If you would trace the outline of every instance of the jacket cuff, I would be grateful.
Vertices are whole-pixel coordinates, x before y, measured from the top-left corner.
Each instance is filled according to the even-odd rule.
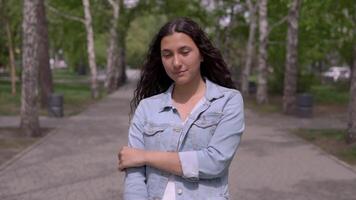
[[[183,178],[193,181],[199,180],[199,166],[197,152],[195,151],[188,151],[184,152],[178,152],[179,157],[183,173]]]

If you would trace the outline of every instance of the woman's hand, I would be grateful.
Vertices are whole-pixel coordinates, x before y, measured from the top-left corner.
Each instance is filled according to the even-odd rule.
[[[122,147],[118,154],[118,168],[121,172],[122,171],[126,168],[135,167],[139,167],[145,165],[146,161],[146,152],[143,150],[125,146],[123,147]]]

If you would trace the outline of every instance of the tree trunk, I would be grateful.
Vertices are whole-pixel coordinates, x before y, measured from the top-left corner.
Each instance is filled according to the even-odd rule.
[[[39,60],[39,70],[40,80],[39,78],[41,93],[41,107],[43,108],[47,108],[48,106],[48,98],[51,93],[53,93],[53,86],[52,75],[50,67],[49,59],[49,46],[48,29],[48,25],[46,17],[46,12],[44,2],[44,0],[40,0],[37,10],[39,22],[38,26],[39,36],[39,44],[38,48],[39,54],[38,52]]]
[[[249,94],[249,75],[250,77],[252,63],[255,50],[255,36],[257,24],[256,15],[256,5],[253,4],[251,0],[247,0],[248,7],[250,20],[249,25],[249,34],[248,41],[246,49],[246,60],[245,65],[243,69],[241,81],[241,88],[243,95],[248,96]]]
[[[257,99],[257,103],[260,104],[267,103],[268,101],[268,94],[267,77],[268,73],[267,64],[267,57],[268,53],[267,51],[268,31],[267,10],[267,6],[268,0],[260,0],[259,3],[259,46],[258,67],[257,88],[257,93],[256,97]]]
[[[119,4],[118,0],[109,0],[109,1],[113,8],[113,14],[112,25],[110,31],[110,35],[109,46],[107,52],[108,53],[107,60],[107,76],[105,85],[107,90],[107,93],[111,93],[116,90],[118,86],[117,82],[119,77],[118,75],[119,59],[119,55],[117,42],[118,38],[117,29],[117,25],[119,17]]]
[[[8,20],[8,18],[6,18],[5,21],[6,31],[8,43],[9,59],[10,68],[11,80],[11,92],[14,97],[16,94],[16,78],[17,80],[16,73],[16,68],[14,52],[12,41],[12,36],[10,28],[10,23]]]
[[[39,4],[40,0],[23,0],[23,22],[22,26],[23,30],[23,36],[22,65],[23,69],[22,76],[22,85],[21,108],[21,123],[20,125],[24,132],[22,132],[28,136],[39,136],[41,135],[39,123],[38,112],[38,79],[39,75],[38,48],[39,39],[38,32],[38,21],[37,16],[36,9]]]
[[[350,91],[350,97],[348,113],[348,126],[346,136],[346,141],[348,144],[355,143],[356,141],[356,45],[354,45],[354,54],[353,58],[351,78]]]
[[[87,34],[87,49],[89,64],[91,75],[91,86],[92,98],[94,98],[94,99],[99,97],[98,89],[97,76],[97,69],[95,56],[94,41],[94,35],[92,25],[92,19],[90,9],[90,4],[89,0],[82,0],[83,5],[84,9],[85,19],[85,26]]]
[[[127,79],[126,72],[126,38],[128,29],[125,27],[129,27],[130,23],[133,19],[131,18],[133,17],[132,12],[134,12],[134,10],[129,10],[125,9],[125,1],[123,0],[119,0],[120,13],[119,18],[118,37],[118,60],[117,83],[117,87],[121,86],[125,83]]]
[[[127,78],[126,71],[126,46],[125,41],[124,39],[120,41],[123,42],[120,44],[118,49],[119,51],[119,66],[118,83],[117,81],[118,87],[122,86],[126,82]]]
[[[299,12],[300,8],[301,0],[293,0],[292,4],[289,11],[288,18],[288,25],[287,44],[287,48],[286,65],[284,75],[284,84],[283,105],[283,112],[286,114],[294,114],[296,105],[297,78],[298,64],[298,32]]]

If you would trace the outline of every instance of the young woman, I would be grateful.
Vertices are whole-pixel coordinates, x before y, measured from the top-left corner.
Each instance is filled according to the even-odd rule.
[[[141,72],[141,76],[131,105],[136,109],[129,130],[129,147],[123,147],[118,154],[119,160],[119,169],[126,171],[124,195],[124,200],[180,200],[186,200],[229,199],[228,190],[228,169],[239,144],[244,127],[243,101],[241,95],[234,87],[230,73],[220,53],[211,43],[205,34],[195,22],[187,18],[179,18],[165,24],[153,40]]]

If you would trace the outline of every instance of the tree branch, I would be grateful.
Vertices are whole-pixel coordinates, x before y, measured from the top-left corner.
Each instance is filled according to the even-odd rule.
[[[119,4],[118,0],[108,0],[108,1],[111,5],[113,9],[113,12],[114,18],[117,18],[119,14]]]
[[[288,16],[286,16],[284,17],[274,24],[270,26],[270,29],[268,31],[268,36],[272,30],[278,26],[281,25],[288,20]]]
[[[110,6],[115,7],[117,5],[116,2],[115,2],[112,0],[108,0],[108,2],[112,5]]]
[[[58,10],[55,8],[47,4],[46,3],[46,7],[49,8],[47,9],[57,15],[61,16],[67,19],[80,22],[84,24],[85,24],[85,20],[82,18],[68,14]]]

